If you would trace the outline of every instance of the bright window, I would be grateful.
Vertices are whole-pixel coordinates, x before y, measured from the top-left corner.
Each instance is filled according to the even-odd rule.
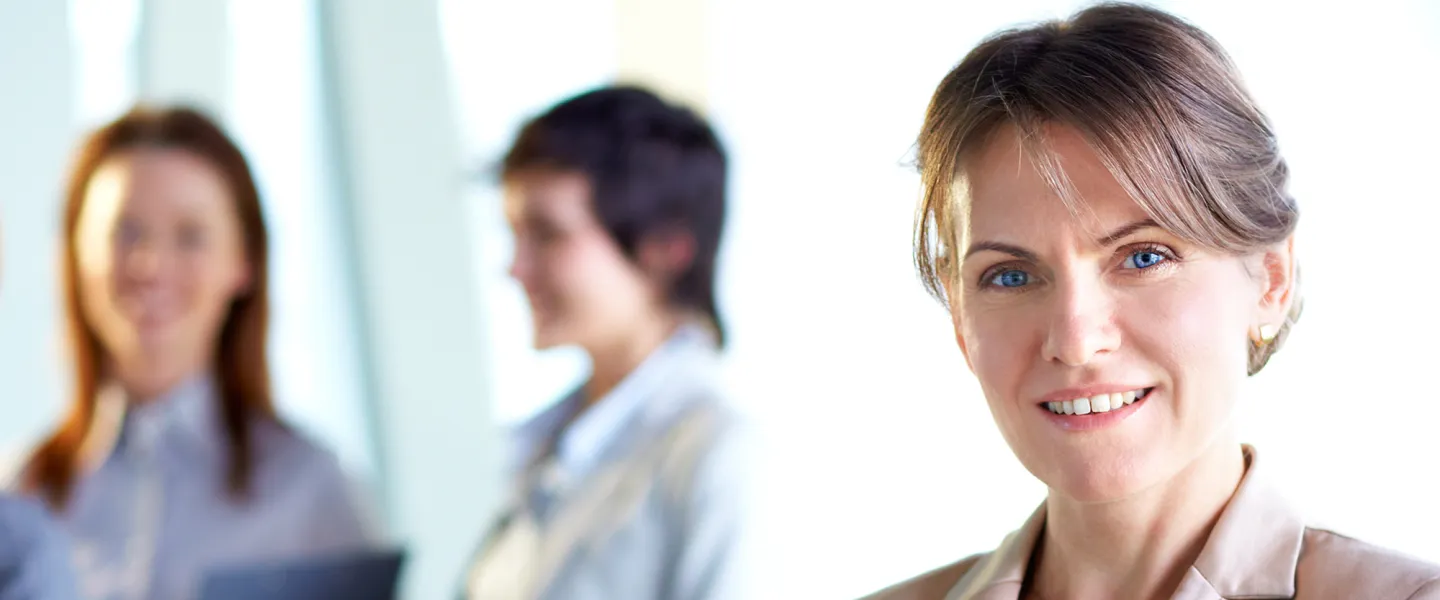
[[[347,465],[369,476],[375,470],[375,454],[365,400],[361,327],[352,280],[351,252],[346,251],[346,216],[336,195],[323,118],[315,3],[290,0],[246,0],[229,3],[232,75],[229,123],[247,154],[260,185],[271,241],[272,328],[270,350],[277,400],[286,416],[329,445]]]

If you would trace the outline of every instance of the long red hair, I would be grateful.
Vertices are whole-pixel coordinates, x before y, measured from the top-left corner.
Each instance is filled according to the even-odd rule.
[[[257,418],[279,422],[273,404],[267,358],[268,318],[268,243],[257,186],[242,151],[213,120],[197,110],[184,107],[138,107],[91,133],[82,143],[70,169],[65,195],[61,265],[65,334],[68,340],[73,387],[68,411],[56,430],[42,443],[30,461],[26,481],[31,489],[39,492],[52,507],[63,508],[68,502],[81,466],[81,449],[92,428],[99,389],[105,375],[106,351],[82,310],[76,249],[77,225],[89,183],[97,169],[115,155],[132,150],[149,148],[180,149],[205,160],[223,176],[240,220],[247,259],[253,274],[249,290],[234,301],[220,332],[214,368],[228,453],[227,485],[235,498],[243,497],[249,489],[255,456],[249,428]]]

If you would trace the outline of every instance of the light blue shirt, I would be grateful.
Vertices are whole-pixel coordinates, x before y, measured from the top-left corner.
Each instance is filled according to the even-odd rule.
[[[74,575],[70,567],[69,547],[62,531],[50,518],[42,506],[33,500],[8,496],[0,496],[0,600],[75,600]]]
[[[750,572],[738,550],[746,504],[750,429],[726,401],[719,370],[719,354],[707,331],[689,325],[682,328],[606,396],[581,413],[559,437],[552,452],[545,454],[550,441],[581,405],[583,393],[578,390],[518,428],[512,467],[515,483],[513,499],[478,554],[469,578],[483,572],[486,560],[495,560],[495,543],[520,521],[535,529],[530,597],[542,600],[737,600]],[[475,579],[469,579],[466,594],[474,594]]]
[[[100,439],[87,472],[78,480],[70,502],[60,516],[74,543],[73,560],[82,597],[92,600],[194,600],[206,574],[219,568],[371,548],[378,542],[360,502],[334,455],[277,423],[257,420],[251,430],[256,454],[249,498],[240,502],[231,496],[226,483],[228,448],[220,421],[220,401],[210,378],[193,379],[162,398],[132,408],[113,387],[101,396],[92,439]],[[120,415],[107,424],[104,414]]]

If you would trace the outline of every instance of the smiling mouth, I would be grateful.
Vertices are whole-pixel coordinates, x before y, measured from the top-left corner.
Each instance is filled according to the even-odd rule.
[[[1042,407],[1057,415],[1083,415],[1109,412],[1143,400],[1153,391],[1153,387],[1119,393],[1101,394],[1085,398],[1043,403]]]

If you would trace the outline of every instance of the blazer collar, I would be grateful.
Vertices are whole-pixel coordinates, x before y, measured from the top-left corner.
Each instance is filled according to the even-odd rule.
[[[1212,532],[1195,564],[1195,569],[1222,597],[1271,598],[1292,598],[1296,593],[1295,580],[1306,526],[1303,519],[1270,484],[1253,448],[1244,446],[1248,467],[1245,477]]]
[[[1248,467],[1236,492],[1222,513],[1203,549],[1174,596],[1176,600],[1205,600],[1236,597],[1251,598],[1292,598],[1295,594],[1295,579],[1305,528],[1304,521],[1269,484],[1254,448],[1247,445],[1243,447]],[[992,553],[980,561],[953,588],[945,600],[1013,600],[1018,597],[1031,557],[1045,525],[1045,506],[1043,502],[1024,526],[1011,535]]]

